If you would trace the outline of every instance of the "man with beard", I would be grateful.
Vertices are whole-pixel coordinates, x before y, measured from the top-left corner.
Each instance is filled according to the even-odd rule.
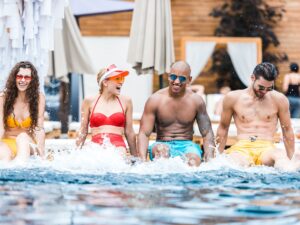
[[[168,76],[169,86],[156,92],[150,97],[146,103],[141,121],[140,129],[138,137],[138,144],[139,154],[143,161],[147,159],[147,149],[149,152],[150,159],[164,157],[171,157],[180,156],[187,160],[188,164],[192,166],[199,166],[201,162],[202,151],[198,145],[192,141],[193,137],[193,125],[196,120],[204,142],[204,161],[213,157],[215,148],[214,139],[210,120],[206,111],[206,107],[204,101],[201,96],[193,92],[188,86],[191,80],[191,70],[189,65],[183,61],[178,61],[171,66],[171,70]],[[156,142],[148,148],[149,141],[149,137],[153,130],[155,125],[157,135]]]
[[[237,129],[237,136],[238,142],[225,151],[232,161],[242,166],[260,165],[273,166],[283,169],[292,168],[296,168],[298,163],[296,159],[291,160],[294,153],[294,135],[290,118],[288,99],[281,93],[274,90],[274,83],[277,76],[277,71],[274,65],[270,63],[261,63],[256,66],[251,77],[251,85],[246,89],[229,92],[225,97],[223,103],[223,110],[220,123],[217,132],[217,141],[219,144],[219,151],[223,152],[226,142],[229,128],[232,116]],[[273,138],[276,131],[278,119],[282,128],[283,139],[286,151],[276,148],[273,142]]]

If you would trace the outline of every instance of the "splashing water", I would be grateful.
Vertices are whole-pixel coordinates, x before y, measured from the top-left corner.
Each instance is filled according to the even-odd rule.
[[[236,166],[227,159],[226,155],[217,153],[217,157],[206,163],[202,163],[200,167],[190,167],[180,158],[162,159],[146,162],[137,162],[133,165],[114,147],[107,141],[102,145],[87,142],[82,149],[76,149],[75,140],[47,140],[46,145],[47,150],[53,154],[53,161],[42,160],[38,157],[33,157],[25,164],[17,166],[13,164],[4,165],[0,163],[0,193],[2,221],[12,224],[16,221],[25,221],[31,224],[57,224],[179,224],[231,224],[243,221],[243,224],[267,224],[266,219],[272,224],[282,219],[282,224],[292,224],[299,221],[300,212],[297,208],[300,184],[299,173],[282,173],[270,167],[261,167],[243,168]]]
[[[267,173],[277,173],[278,171],[273,168],[265,167],[253,168],[244,168],[234,164],[228,160],[227,156],[219,153],[217,145],[215,152],[217,157],[208,162],[204,162],[198,167],[190,167],[182,158],[177,157],[166,159],[157,159],[153,161],[141,162],[138,158],[132,166],[129,158],[123,156],[121,152],[117,149],[109,142],[108,138],[104,138],[104,142],[103,145],[96,144],[91,142],[87,142],[82,149],[77,149],[74,140],[65,140],[61,139],[57,140],[47,140],[46,145],[46,150],[52,154],[53,158],[52,160],[43,160],[38,157],[33,157],[26,163],[21,165],[17,165],[13,163],[6,164],[2,164],[0,168],[12,168],[16,167],[33,168],[48,168],[54,170],[67,172],[77,174],[86,174],[124,173],[147,174],[163,174],[186,173],[219,170],[223,168],[227,168],[241,171]]]

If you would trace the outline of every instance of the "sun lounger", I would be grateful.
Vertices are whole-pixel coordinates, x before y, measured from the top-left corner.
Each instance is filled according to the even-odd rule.
[[[72,139],[76,138],[78,130],[80,129],[80,122],[71,122],[70,124],[69,122],[68,137]]]
[[[61,132],[61,123],[58,121],[44,121],[44,127],[47,140],[48,139],[56,138],[60,138]]]

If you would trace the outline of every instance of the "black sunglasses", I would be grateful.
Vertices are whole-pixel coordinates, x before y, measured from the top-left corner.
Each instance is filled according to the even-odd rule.
[[[183,76],[172,74],[169,75],[170,80],[174,81],[178,78],[180,83],[182,83],[186,82],[187,78],[184,76]]]
[[[274,86],[269,87],[261,86],[263,85],[258,85],[258,90],[262,91],[266,90],[268,92],[273,90],[274,88]]]

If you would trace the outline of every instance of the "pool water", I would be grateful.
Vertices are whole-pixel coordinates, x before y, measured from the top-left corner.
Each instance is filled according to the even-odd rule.
[[[128,164],[118,153],[108,148],[100,150],[94,146],[88,146],[81,151],[77,150],[71,145],[49,146],[55,150],[54,160],[47,162],[34,158],[24,165],[0,165],[0,224],[138,224],[262,224],[300,224],[300,172],[290,173],[282,172],[272,168],[264,167],[241,168],[232,166],[224,158],[220,157],[202,165],[198,168],[190,168],[178,158],[142,163],[138,162],[133,165]]]

